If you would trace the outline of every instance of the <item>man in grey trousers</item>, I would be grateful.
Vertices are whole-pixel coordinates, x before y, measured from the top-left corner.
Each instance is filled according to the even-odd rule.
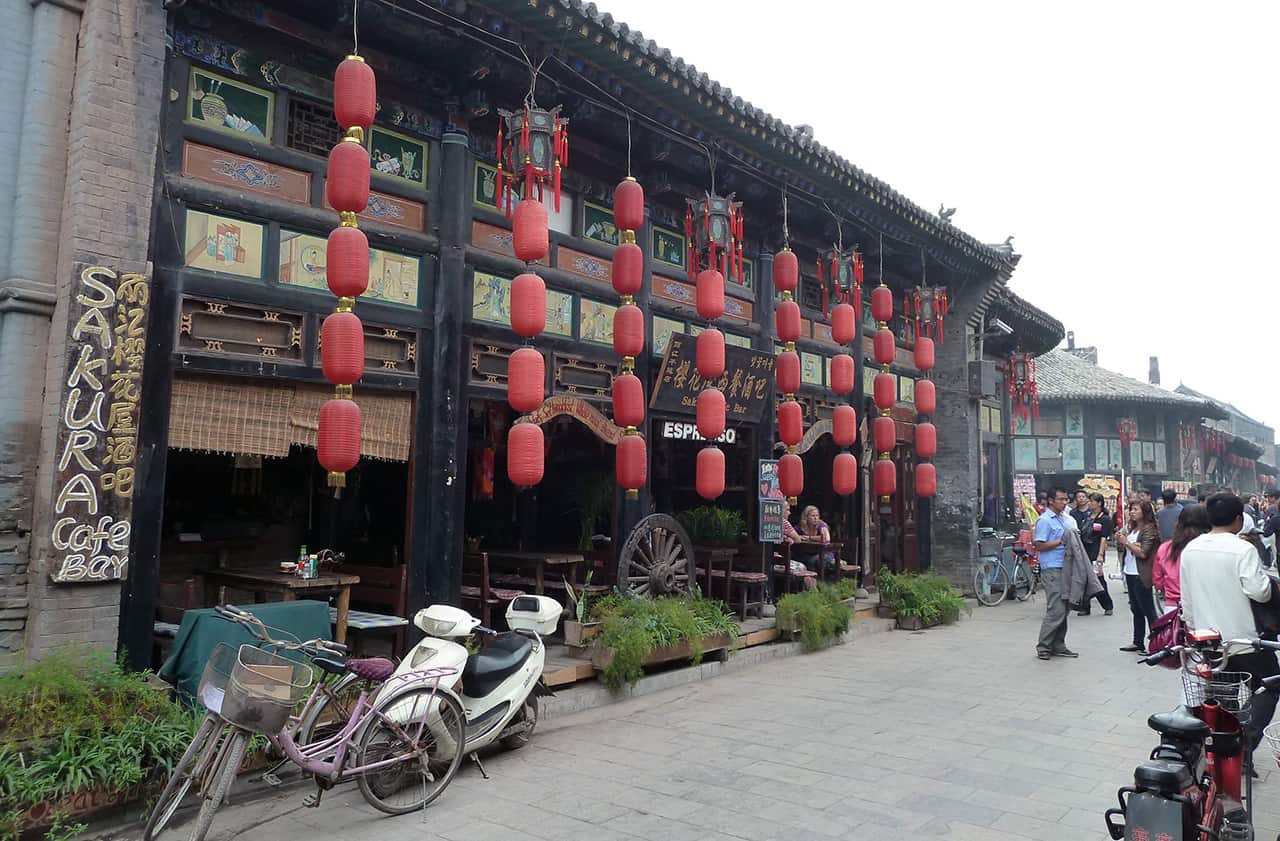
[[[1036,647],[1038,659],[1048,660],[1053,656],[1073,658],[1079,656],[1064,645],[1067,629],[1068,606],[1064,568],[1065,554],[1064,533],[1068,528],[1065,511],[1068,503],[1068,493],[1056,487],[1049,495],[1049,508],[1036,521],[1034,544],[1038,552],[1046,599],[1046,610]]]

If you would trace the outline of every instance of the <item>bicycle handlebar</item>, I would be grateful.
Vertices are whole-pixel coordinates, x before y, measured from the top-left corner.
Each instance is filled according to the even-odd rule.
[[[262,643],[287,650],[299,650],[313,658],[334,654],[344,655],[348,650],[348,646],[333,641],[318,639],[303,641],[283,641],[272,638],[267,631],[267,626],[258,617],[247,611],[232,605],[221,605],[214,608],[215,613],[225,620],[237,623],[251,630],[255,637]]]
[[[1143,658],[1140,658],[1138,662],[1151,666],[1157,665],[1174,656],[1179,654],[1184,650],[1184,646],[1174,646],[1162,650]]]

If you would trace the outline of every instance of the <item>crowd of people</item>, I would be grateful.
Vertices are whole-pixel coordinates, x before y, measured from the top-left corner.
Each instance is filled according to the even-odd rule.
[[[1114,608],[1103,569],[1108,545],[1116,546],[1132,618],[1132,639],[1119,650],[1145,656],[1153,629],[1178,619],[1165,615],[1177,610],[1187,629],[1216,630],[1224,640],[1276,637],[1272,626],[1255,618],[1255,605],[1280,603],[1280,588],[1266,569],[1273,564],[1274,538],[1280,531],[1280,491],[1267,492],[1265,511],[1254,496],[1245,501],[1232,492],[1218,492],[1194,502],[1180,502],[1173,491],[1163,492],[1158,509],[1148,494],[1131,494],[1126,501],[1124,516],[1111,519],[1101,495],[1055,489],[1046,498],[1047,510],[1036,520],[1034,537],[1047,603],[1036,648],[1040,660],[1079,655],[1066,647],[1067,615],[1073,606],[1080,615],[1088,615],[1095,598],[1108,616]],[[1249,673],[1254,690],[1267,677],[1280,673],[1275,653],[1239,648],[1227,651],[1227,670]],[[1275,709],[1275,692],[1256,697],[1247,730],[1251,749],[1257,746]]]

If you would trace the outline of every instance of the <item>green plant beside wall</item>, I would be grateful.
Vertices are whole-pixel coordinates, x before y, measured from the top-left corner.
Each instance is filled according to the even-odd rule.
[[[918,618],[924,625],[949,624],[958,621],[961,612],[971,613],[972,608],[946,578],[935,574],[916,575],[904,573],[899,575],[884,570],[877,577],[882,602],[896,611],[899,616]]]
[[[676,514],[676,519],[686,531],[695,545],[717,545],[736,544],[745,528],[745,521],[741,512],[712,506],[703,506]]]
[[[732,640],[737,638],[738,624],[722,602],[703,598],[665,597],[651,600],[614,594],[601,599],[592,606],[591,615],[603,623],[598,644],[612,650],[613,656],[603,673],[604,684],[611,690],[618,691],[625,685],[633,684],[643,676],[643,663],[655,649],[675,646],[687,642],[690,648],[690,657],[696,665],[702,659],[702,637],[726,632]]]
[[[801,642],[808,651],[816,650],[829,644],[848,630],[852,615],[840,588],[823,586],[817,589],[788,594],[776,604],[776,626],[781,630],[800,633]]]

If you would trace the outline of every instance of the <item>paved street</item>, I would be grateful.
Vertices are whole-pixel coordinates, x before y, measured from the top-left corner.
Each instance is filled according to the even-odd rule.
[[[446,839],[452,841],[535,839],[693,841],[934,838],[980,841],[1045,841],[1105,838],[1101,815],[1155,741],[1144,725],[1148,713],[1175,705],[1181,690],[1177,672],[1137,666],[1116,648],[1129,638],[1128,607],[1118,606],[1114,616],[1072,617],[1068,644],[1082,654],[1079,660],[1036,661],[1032,645],[1044,601],[980,609],[953,628],[871,635],[820,654],[775,660],[753,669],[542,724],[530,748],[488,760],[489,782],[468,766],[427,816],[382,817],[365,804],[353,786],[329,793],[318,810],[302,808],[303,789],[225,809],[210,839]],[[1276,763],[1259,751],[1263,776],[1258,839],[1271,839],[1280,825]]]

